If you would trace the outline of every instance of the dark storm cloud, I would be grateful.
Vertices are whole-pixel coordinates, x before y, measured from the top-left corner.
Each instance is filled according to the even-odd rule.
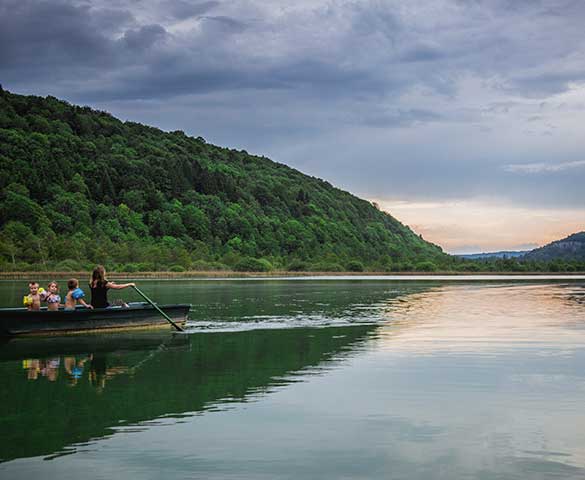
[[[143,50],[152,47],[156,42],[163,41],[167,34],[166,30],[160,25],[155,24],[153,25],[145,25],[133,30],[131,29],[125,32],[122,40],[130,49],[137,50]]]
[[[320,99],[337,99],[343,95],[351,97],[357,92],[365,92],[371,96],[385,87],[382,80],[369,72],[361,72],[346,68],[324,60],[302,60],[284,64],[262,63],[251,66],[241,65],[241,61],[223,62],[206,56],[198,58],[196,62],[187,62],[184,55],[173,55],[163,54],[145,68],[104,84],[93,90],[87,89],[83,91],[82,97],[92,101],[168,98],[189,94],[203,94],[241,89],[248,90],[249,95],[262,95],[262,91],[271,90],[289,91],[291,96],[308,92],[310,96],[315,95],[314,91],[319,90]]]
[[[247,26],[245,21],[225,15],[201,15],[219,6],[218,2],[205,2],[193,5],[177,4],[171,14],[181,18],[192,17],[195,21],[190,30],[172,34],[163,25],[152,23],[141,25],[128,10],[112,11],[86,5],[26,1],[5,3],[0,27],[2,44],[0,60],[10,83],[32,86],[31,78],[62,78],[67,84],[66,90],[77,100],[112,99],[167,98],[186,94],[238,88],[262,90],[269,88],[299,89],[306,95],[324,98],[340,97],[357,94],[372,96],[391,89],[401,90],[411,81],[407,76],[398,72],[389,76],[376,72],[358,49],[368,45],[351,45],[351,37],[339,38],[339,51],[329,51],[327,44],[313,50],[307,39],[295,38],[300,32],[284,32],[284,39],[266,56],[258,55],[247,43],[270,48],[274,40],[271,34],[253,32],[239,39],[243,47],[236,45],[234,37],[245,33]],[[398,28],[393,15],[353,7],[356,11],[347,28],[367,41],[373,34],[381,34],[385,48],[393,42],[392,36]],[[105,81],[97,82],[101,89],[97,93],[91,82],[84,82],[85,78],[76,78],[81,67],[90,78],[103,77]],[[321,13],[318,18],[331,18],[332,13]],[[292,48],[292,54],[280,53],[279,48],[286,50]],[[303,52],[294,51],[296,39]],[[56,95],[60,93],[58,84],[54,86]],[[269,30],[275,27],[262,25]]]
[[[351,16],[352,31],[358,36],[363,36],[380,35],[389,41],[390,45],[394,45],[403,28],[402,23],[391,10],[376,2],[366,2],[362,3],[356,3],[350,4],[348,12]]]
[[[568,90],[571,83],[585,80],[585,68],[569,72],[548,72],[540,74],[511,76],[510,79],[510,84],[512,91],[521,93],[524,92],[533,97],[538,98],[545,96],[551,95]]]
[[[41,69],[63,66],[76,67],[80,65],[108,63],[111,53],[111,40],[104,34],[131,20],[131,15],[127,12],[118,12],[116,16],[102,15],[91,15],[88,7],[71,5],[58,2],[38,2],[30,0],[8,0],[0,3],[0,63],[3,73],[18,78],[19,67],[35,65]]]
[[[190,2],[184,1],[171,0],[164,2],[164,10],[171,13],[174,18],[183,20],[201,15],[220,5],[220,2],[216,1]]]
[[[582,145],[569,141],[571,122],[578,125],[580,99],[555,100],[585,82],[585,42],[582,34],[585,2],[564,0],[530,1],[495,0],[353,1],[320,0],[292,2],[151,0],[71,1],[0,0],[0,83],[13,92],[52,95],[106,109],[124,118],[204,136],[215,142],[268,155],[363,193],[449,198],[453,195],[505,195],[529,202],[531,192],[541,192],[546,201],[579,203],[585,200],[577,183],[584,181],[582,169],[574,169],[569,176],[531,175],[504,166],[578,161]]]
[[[225,16],[201,16],[200,19],[215,22],[217,22],[230,33],[238,33],[243,31],[247,28],[245,24],[232,18]]]
[[[400,60],[404,62],[422,62],[433,61],[438,60],[446,56],[446,52],[442,51],[438,48],[430,46],[424,45],[418,45],[407,51],[401,55]]]
[[[423,123],[440,120],[442,118],[440,114],[431,111],[416,109],[409,110],[399,110],[387,112],[381,112],[376,114],[368,115],[364,119],[364,123],[369,126],[378,127],[412,126],[418,123]]]
[[[547,54],[537,35],[535,49],[528,48],[530,39],[522,39],[525,34],[535,35],[535,30],[524,22],[512,29],[506,27],[517,18],[509,18],[512,11],[525,16],[530,4],[511,6],[505,2],[462,2],[470,6],[470,18],[465,28],[439,11],[432,23],[425,18],[405,16],[399,9],[377,2],[366,2],[318,6],[285,15],[265,11],[252,2],[226,5],[216,1],[196,2],[151,2],[149,16],[140,10],[146,6],[139,2],[122,2],[119,10],[113,10],[108,4],[24,1],[2,2],[0,21],[0,58],[6,78],[18,86],[20,76],[49,74],[67,81],[68,91],[80,67],[94,67],[97,75],[106,78],[100,98],[140,98],[139,90],[150,97],[167,98],[184,94],[236,88],[297,88],[300,94],[343,102],[344,95],[396,96],[415,85],[421,85],[443,95],[455,95],[457,78],[462,74],[475,71],[480,75],[501,75],[501,89],[520,91],[529,96],[565,91],[570,83],[585,78],[584,70],[576,67],[569,71],[531,71]],[[93,86],[80,80],[75,91],[79,98],[96,98]],[[544,14],[539,5],[533,14],[545,28],[558,27],[558,21]],[[192,21],[188,27],[174,32],[172,23],[153,22],[154,17]],[[568,54],[567,41],[551,39],[549,48],[553,54]],[[164,64],[166,83],[156,77]],[[493,19],[493,27],[484,21],[488,15]],[[139,83],[145,87],[133,89]]]

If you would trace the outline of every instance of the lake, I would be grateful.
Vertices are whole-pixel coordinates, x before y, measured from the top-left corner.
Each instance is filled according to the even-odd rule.
[[[585,479],[585,279],[563,279],[399,279],[369,278],[139,281],[144,293],[161,303],[193,303],[186,335],[167,331],[16,339],[0,342],[0,478],[5,479],[259,479]],[[0,306],[18,306],[27,290],[26,281],[0,281]],[[110,293],[110,297],[139,301],[136,293],[126,290]]]

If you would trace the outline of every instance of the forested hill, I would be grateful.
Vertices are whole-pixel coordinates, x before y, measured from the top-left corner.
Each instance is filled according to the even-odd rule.
[[[527,253],[524,258],[527,260],[544,261],[555,260],[576,260],[585,261],[585,230],[584,232],[576,233],[557,241],[552,242],[542,247],[533,250]]]
[[[421,239],[407,227],[369,203],[320,180],[263,157],[207,144],[203,138],[192,138],[179,131],[169,133],[137,123],[122,122],[107,113],[68,104],[53,97],[20,96],[0,89],[0,185],[2,189],[0,208],[0,270],[41,268],[61,270],[87,268],[98,262],[117,269],[135,270],[232,269],[243,270],[287,269],[332,271],[337,270],[434,270],[454,261],[436,246]]]

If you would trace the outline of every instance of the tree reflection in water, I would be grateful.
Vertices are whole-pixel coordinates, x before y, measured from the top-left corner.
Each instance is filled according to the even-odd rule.
[[[169,334],[82,337],[54,340],[51,348],[40,339],[17,341],[15,346],[5,345],[2,353],[4,357],[11,356],[12,360],[0,362],[0,376],[4,382],[0,400],[4,406],[0,458],[4,461],[17,458],[71,453],[76,444],[112,434],[122,425],[129,425],[164,417],[178,417],[210,409],[222,408],[232,402],[247,402],[291,381],[290,376],[300,371],[306,374],[318,374],[328,362],[348,354],[368,339],[377,327],[367,326],[313,329],[307,328],[173,336]],[[30,352],[36,349],[53,350],[45,355],[31,358]],[[306,369],[319,367],[312,373]],[[27,376],[21,375],[23,366]]]

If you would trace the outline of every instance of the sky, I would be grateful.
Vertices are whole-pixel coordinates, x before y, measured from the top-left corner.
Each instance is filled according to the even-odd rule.
[[[208,142],[267,156],[372,201],[450,253],[528,249],[585,229],[585,152],[585,2],[578,0],[369,0],[359,1],[315,0],[280,1],[238,0],[95,0],[0,0],[0,83],[13,93],[49,95],[110,112],[119,118],[204,137]]]

